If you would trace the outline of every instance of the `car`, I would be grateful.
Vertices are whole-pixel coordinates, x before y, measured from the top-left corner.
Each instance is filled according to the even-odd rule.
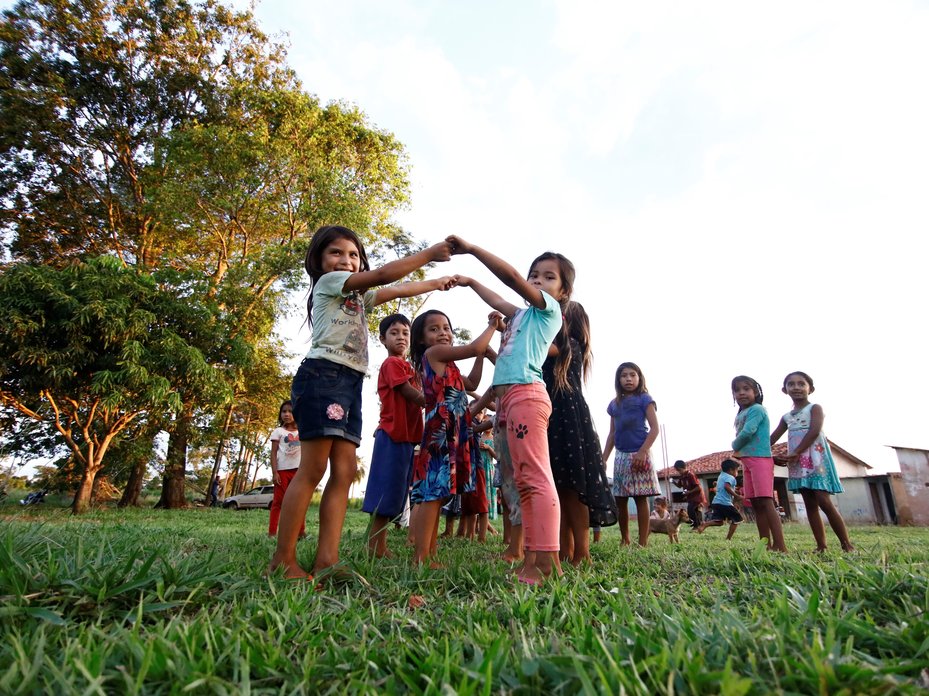
[[[238,509],[261,508],[271,509],[274,489],[274,485],[265,485],[254,488],[243,494],[231,496],[223,500],[222,507],[227,508]]]

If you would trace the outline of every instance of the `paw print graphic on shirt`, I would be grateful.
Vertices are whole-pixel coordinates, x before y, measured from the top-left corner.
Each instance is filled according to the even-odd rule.
[[[528,432],[528,427],[524,424],[518,424],[515,428],[515,433],[517,438],[523,439]]]

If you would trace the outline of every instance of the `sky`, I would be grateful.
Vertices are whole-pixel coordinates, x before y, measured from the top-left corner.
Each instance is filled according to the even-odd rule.
[[[308,90],[322,100],[358,104],[374,127],[393,132],[406,147],[412,181],[411,202],[395,219],[419,239],[436,243],[452,232],[509,260],[523,272],[542,250],[561,251],[578,267],[575,295],[591,316],[595,365],[585,392],[601,436],[605,437],[616,366],[624,360],[639,363],[655,401],[667,448],[655,445],[653,458],[670,462],[728,449],[734,433],[730,378],[745,373],[761,382],[773,426],[792,403],[779,389],[787,372],[801,369],[813,377],[828,437],[880,471],[897,468],[890,445],[929,448],[925,335],[925,234],[929,228],[929,97],[924,71],[929,62],[929,6],[925,3],[683,3],[511,2],[289,2],[266,0],[254,8],[262,28],[289,44],[289,60]],[[455,325],[479,331],[488,310],[468,288],[431,296],[426,307],[444,309]],[[508,291],[472,257],[457,257],[434,272],[471,274],[507,296]],[[373,378],[365,391],[365,437],[360,453],[368,460],[378,408]],[[290,347],[302,354],[309,338],[307,331],[284,326]],[[386,354],[379,346],[372,350],[372,374]]]
[[[533,257],[546,250],[562,252],[578,267],[575,295],[591,316],[595,365],[585,392],[602,438],[606,435],[615,368],[622,360],[639,363],[655,400],[666,446],[652,449],[659,464],[729,449],[736,410],[730,392],[731,377],[746,373],[761,382],[773,426],[792,403],[779,389],[785,374],[800,369],[812,375],[830,439],[881,471],[896,466],[890,445],[929,448],[925,330],[925,236],[929,225],[929,92],[924,85],[929,56],[929,6],[924,2],[643,3],[578,1],[441,3],[412,0],[331,2],[266,0],[253,7],[262,29],[288,45],[289,60],[307,90],[324,102],[339,101],[360,106],[372,126],[391,132],[407,147],[412,199],[395,219],[416,238],[432,243],[454,233],[507,259],[525,273]],[[467,288],[431,296],[425,307],[445,310],[456,326],[480,331],[489,309]],[[513,301],[518,299],[471,257],[457,257],[434,272],[471,274]],[[368,462],[378,403],[373,377],[365,388],[365,440],[359,452]],[[307,351],[309,336],[298,311],[280,330],[295,355]],[[374,376],[386,351],[373,347],[371,369]]]

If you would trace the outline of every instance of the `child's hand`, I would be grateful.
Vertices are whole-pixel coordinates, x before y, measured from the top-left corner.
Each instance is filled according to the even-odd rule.
[[[457,276],[444,276],[433,281],[435,284],[435,289],[441,291],[448,291],[457,285]]]
[[[640,450],[633,455],[632,462],[632,469],[636,471],[643,471],[647,469],[648,462],[647,459],[647,453]]]
[[[470,287],[472,283],[472,279],[469,277],[460,274],[455,276],[454,275],[456,286],[459,287]]]
[[[453,252],[451,245],[448,241],[444,241],[431,246],[428,250],[431,261],[444,262],[449,261]]]
[[[501,312],[493,311],[488,314],[488,324],[494,328],[499,331],[503,331],[506,325],[504,316]]]
[[[472,245],[456,235],[451,235],[446,238],[446,242],[451,246],[451,254],[464,254],[471,253]]]

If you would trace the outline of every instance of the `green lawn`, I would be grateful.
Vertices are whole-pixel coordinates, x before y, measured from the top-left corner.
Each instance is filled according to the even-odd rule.
[[[392,532],[391,543],[401,557],[375,564],[362,554],[367,516],[350,510],[343,540],[343,560],[363,578],[317,592],[312,585],[262,575],[274,543],[265,534],[268,513],[201,509],[176,512],[103,510],[78,518],[50,505],[26,509],[10,503],[0,506],[0,694],[207,693],[601,693],[605,694],[918,693],[929,687],[929,529],[856,527],[851,530],[857,553],[815,556],[808,527],[794,523],[786,527],[789,556],[772,556],[758,544],[754,527],[746,524],[728,544],[720,527],[699,536],[683,531],[676,547],[659,536],[648,549],[620,549],[616,527],[604,530],[604,541],[594,546],[595,568],[567,571],[564,579],[540,589],[513,585],[502,564],[488,559],[501,548],[451,540],[439,550],[447,570],[418,572],[411,569],[403,535]],[[309,566],[314,548],[315,517],[299,556]],[[422,595],[426,605],[410,610],[410,595]]]

